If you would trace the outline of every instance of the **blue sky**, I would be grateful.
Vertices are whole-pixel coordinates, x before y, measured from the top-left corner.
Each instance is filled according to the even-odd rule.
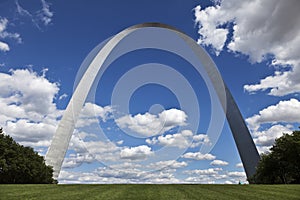
[[[222,1],[134,1],[73,1],[27,0],[11,1],[5,0],[0,3],[0,126],[10,135],[23,145],[31,146],[42,155],[45,154],[61,117],[72,95],[73,90],[84,70],[80,68],[81,64],[92,49],[102,42],[128,27],[145,22],[158,22],[170,25],[182,31],[192,38],[207,51],[216,64],[225,82],[232,93],[246,121],[255,143],[260,153],[267,152],[277,138],[298,128],[300,121],[299,113],[300,71],[300,17],[298,12],[300,5],[298,1],[261,0],[251,1],[226,0]],[[172,53],[155,49],[144,49],[128,53],[115,60],[99,78],[99,82],[85,104],[72,137],[59,179],[60,183],[233,183],[247,180],[227,122],[222,127],[218,140],[213,140],[208,132],[208,128],[212,115],[211,110],[212,100],[209,95],[209,88],[202,77],[183,59]],[[123,107],[117,104],[124,101],[122,94],[136,81],[140,83]],[[201,145],[213,144],[214,148],[209,152],[201,152]],[[158,80],[160,76],[170,85],[162,85]],[[197,98],[194,104],[192,92]],[[147,73],[148,68],[155,74]],[[153,78],[153,83],[145,84]],[[200,116],[200,120],[192,116]],[[134,80],[127,77],[134,76]],[[138,74],[140,68],[142,75]]]

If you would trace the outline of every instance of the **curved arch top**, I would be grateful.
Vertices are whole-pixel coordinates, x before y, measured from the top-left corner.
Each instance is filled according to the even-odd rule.
[[[203,48],[202,48],[191,38],[182,32],[168,25],[159,23],[143,23],[128,28],[113,36],[99,51],[89,65],[78,84],[67,107],[55,133],[50,146],[46,155],[46,164],[53,166],[54,172],[54,178],[57,179],[60,172],[63,161],[78,117],[84,103],[95,79],[100,70],[105,70],[103,66],[105,61],[116,46],[127,36],[135,31],[145,28],[155,27],[168,30],[178,35],[192,50],[197,57],[201,62],[215,90],[224,111],[229,124],[240,156],[247,176],[248,178],[254,174],[256,169],[257,164],[260,159],[258,152],[243,118],[238,107],[231,94],[224,82],[216,66],[210,57]]]

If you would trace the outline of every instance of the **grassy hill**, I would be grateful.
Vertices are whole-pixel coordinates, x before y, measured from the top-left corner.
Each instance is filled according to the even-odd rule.
[[[189,185],[185,184],[171,185],[135,185],[131,184],[127,185],[121,185],[115,184],[113,185],[0,185],[0,199],[10,200],[11,199],[59,199],[102,199],[106,200],[113,199],[153,199],[157,200],[162,199],[169,199],[174,200],[178,199],[182,200],[187,199],[203,199],[207,200],[212,199],[240,199],[244,200],[249,199],[253,200],[264,199],[268,200],[275,199],[282,199],[286,200],[291,199],[300,199],[300,185]]]

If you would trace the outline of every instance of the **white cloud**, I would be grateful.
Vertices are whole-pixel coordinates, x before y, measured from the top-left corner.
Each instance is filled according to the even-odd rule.
[[[222,171],[222,168],[207,168],[209,169],[204,169],[188,170],[184,171],[184,173],[189,174],[204,175],[214,175],[219,173],[219,171]]]
[[[76,123],[76,128],[89,126],[94,123],[99,123],[99,120],[101,120],[105,122],[109,117],[113,110],[111,106],[108,106],[102,107],[93,103],[88,102],[84,104],[84,105],[79,116],[79,118]]]
[[[133,180],[137,180],[137,181],[142,178],[143,175],[144,177],[144,172],[139,170],[135,168],[124,168],[119,170],[115,169],[108,168],[104,167],[106,168],[99,168],[98,171],[98,175],[102,177],[111,178],[124,179]]]
[[[207,135],[203,134],[193,135],[192,131],[188,130],[182,130],[181,132],[173,134],[162,135],[157,137],[153,137],[152,139],[146,139],[146,143],[148,143],[150,145],[155,145],[155,144],[163,146],[173,147],[182,148],[180,149],[186,148],[188,147],[193,148],[197,147],[205,143],[209,143],[209,139]]]
[[[89,154],[71,154],[70,156],[65,158],[63,162],[62,168],[74,168],[79,166],[83,163],[90,163],[95,162],[95,157]]]
[[[224,182],[226,180],[227,176],[223,171],[222,168],[207,168],[209,169],[205,169],[187,170],[182,173],[189,175],[187,176],[189,177],[185,178],[185,182],[190,183],[195,183],[214,184],[221,180],[222,181],[218,183],[220,183]]]
[[[238,168],[243,168],[243,164],[240,162],[241,163],[237,163],[236,166]]]
[[[270,127],[271,128],[261,131],[253,131],[252,133],[253,139],[258,148],[259,153],[265,153],[269,151],[270,147],[274,144],[275,140],[276,139],[280,137],[285,133],[290,134],[292,133],[293,126],[289,125],[284,126],[284,125],[277,124]]]
[[[226,181],[223,183],[228,184],[232,184],[234,183],[230,181]]]
[[[68,97],[68,95],[64,93],[65,94],[63,94],[59,96],[59,100],[60,100],[64,99]]]
[[[7,43],[1,42],[0,40],[0,51],[5,51],[3,52],[8,51],[10,50],[10,49]]]
[[[122,159],[137,160],[141,160],[145,159],[149,156],[153,155],[151,148],[145,145],[140,145],[142,146],[132,147],[126,148],[121,150],[120,154],[120,158]]]
[[[148,167],[155,170],[160,169],[166,168],[171,169],[182,168],[187,166],[188,165],[187,163],[183,161],[181,162],[174,160],[168,160],[164,161],[161,161],[153,163],[151,163]]]
[[[54,15],[52,11],[50,11],[50,7],[49,2],[48,4],[45,0],[41,0],[42,5],[42,9],[38,14],[38,15],[42,21],[43,21],[44,25],[49,25],[51,23],[53,15]]]
[[[229,163],[225,161],[219,160],[213,160],[210,164],[210,165],[217,166],[227,166]]]
[[[105,164],[105,163],[109,164],[113,168],[117,168],[117,166],[112,164],[112,163],[120,161],[120,153],[122,149],[126,149],[126,147],[118,147],[115,143],[108,141],[103,141],[97,140],[97,135],[84,132],[80,132],[76,129],[71,138],[68,150],[72,154],[66,156],[63,163],[63,168],[74,168],[79,166],[84,163],[100,163]]]
[[[216,184],[216,180],[214,175],[213,177],[211,176],[206,175],[202,175],[200,176],[191,176],[185,179],[185,183],[190,184],[188,183],[196,184],[194,183],[199,184]]]
[[[127,164],[122,167],[122,170],[118,170],[105,167],[98,168],[97,170],[90,172],[71,172],[62,170],[59,177],[59,182],[64,184],[67,183],[95,183],[99,184],[112,183],[144,183],[148,184],[151,183],[162,184],[173,183],[177,183],[180,181],[174,177],[174,172],[176,171],[172,170],[153,171],[149,173],[135,168],[135,166],[130,164],[130,165]]]
[[[91,155],[92,155],[96,162],[97,161],[106,162],[110,161],[114,162],[119,160],[120,158],[120,152],[122,148],[118,147],[115,143],[108,141],[101,141],[96,139],[94,135],[95,134],[89,134],[85,133],[87,138],[88,137],[92,137],[94,139],[85,140],[79,136],[83,134],[82,132],[77,132],[75,129],[75,133],[72,136],[69,146],[69,150],[74,150],[77,154],[82,155],[87,157]],[[80,159],[79,162],[81,162],[82,161]],[[85,161],[83,160],[82,160],[83,163]]]
[[[225,171],[221,168],[207,168],[209,169],[205,169],[187,170],[182,173],[190,175],[185,179],[186,184],[187,183],[203,183],[207,184],[218,183],[227,184],[238,183],[239,181],[246,182],[247,178],[244,172],[234,171]]]
[[[124,141],[122,140],[118,141],[117,140],[116,144],[121,145],[122,145]]]
[[[41,25],[47,26],[50,24],[51,24],[54,14],[50,9],[50,4],[44,0],[41,0],[41,2],[42,8],[36,11],[32,11],[26,10],[23,6],[22,7],[18,1],[16,1],[17,13],[22,16],[24,17],[28,17],[35,26],[40,30],[41,30]]]
[[[7,27],[9,21],[5,18],[1,18],[0,16],[0,38],[1,40],[12,39],[16,40],[19,43],[23,42],[22,41],[19,33],[13,33],[6,31]],[[7,42],[3,41],[0,41],[0,51],[1,51],[5,52],[10,50],[10,48]]]
[[[108,116],[108,114],[112,112],[112,108],[110,106],[102,107],[92,103],[88,102],[86,102],[80,114],[83,117],[98,116],[105,121]]]
[[[227,176],[233,177],[237,177],[246,178],[246,176],[245,172],[233,171],[231,172],[226,173],[229,175]]]
[[[130,167],[128,168],[123,168],[119,170],[115,169],[105,168],[99,168],[97,171],[98,176],[109,179],[115,179],[114,183],[115,182],[138,183],[166,183],[179,182],[175,178],[173,173],[176,171],[172,170],[153,171],[150,173],[136,168],[132,168]]]
[[[0,96],[4,102],[8,105],[16,105],[20,108],[27,114],[30,119],[34,119],[36,115],[39,118],[56,111],[56,106],[53,102],[54,99],[59,90],[57,83],[51,83],[46,79],[44,74],[40,76],[36,73],[25,69],[18,69],[16,70],[11,70],[11,74],[0,73],[0,86],[2,89],[0,92]]]
[[[194,148],[199,146],[203,144],[210,144],[210,141],[208,135],[204,134],[196,134],[198,135],[194,135],[193,138],[193,142],[190,147],[190,148]]]
[[[263,131],[259,131],[253,132],[254,141],[257,145],[264,146],[270,146],[274,143],[275,139],[280,137],[284,134],[282,133],[291,133],[292,131],[291,129],[293,126],[286,125],[288,126],[278,125],[279,124],[275,125],[270,128]]]
[[[130,162],[126,162],[114,165],[112,165],[108,168],[109,167],[99,168],[97,171],[99,176],[109,178],[113,178],[118,179],[118,182],[137,183],[176,183],[180,181],[175,178],[176,169],[181,168],[187,166],[187,163],[183,162],[179,162],[174,160],[169,160],[167,161],[163,161],[152,163],[148,165],[142,165],[135,163]]]
[[[190,170],[185,170],[180,173],[181,178],[176,177],[177,173],[177,169],[186,167],[188,163],[184,162],[180,162],[173,160],[167,161],[162,161],[154,163],[150,163],[149,165],[143,165],[131,162],[126,162],[113,165],[110,165],[110,167],[100,167],[94,170],[90,170],[89,172],[74,172],[62,170],[62,171],[59,177],[59,182],[62,183],[128,183],[157,183],[161,184],[174,183],[204,183],[208,184],[213,183],[237,183],[240,181],[246,181],[246,177],[244,172],[236,171],[225,171],[221,168],[196,169]],[[75,164],[70,161],[68,164],[72,165]],[[161,167],[166,165],[169,167]]]
[[[284,100],[279,102],[278,104],[269,106],[253,116],[246,119],[246,123],[247,122],[251,130],[254,141],[257,146],[260,153],[264,153],[269,151],[270,147],[274,144],[275,140],[280,137],[285,133],[290,134],[294,128],[292,124],[295,123],[300,123],[300,118],[299,114],[300,106],[300,102],[296,99],[291,99],[289,100]],[[270,127],[262,129],[264,124],[269,124]]]
[[[186,148],[190,146],[193,137],[193,133],[189,130],[184,130],[179,133],[163,135],[156,138],[148,139],[146,139],[146,142],[151,145],[156,144],[164,146],[182,148]]]
[[[295,63],[290,71],[283,71],[285,72],[275,71],[275,72],[273,76],[269,76],[261,80],[258,84],[246,85],[244,87],[245,90],[249,92],[255,92],[261,90],[263,91],[268,89],[271,88],[270,92],[268,93],[271,95],[278,96],[282,96],[293,93],[299,93],[300,91],[300,82],[297,77],[300,77],[300,62],[298,63],[299,62]]]
[[[32,14],[21,6],[17,0],[16,3],[17,13],[21,15],[22,16],[27,16],[31,18],[33,20],[32,16],[33,18]]]
[[[11,136],[22,145],[34,147],[38,151],[45,154],[45,150],[50,144],[52,137],[56,130],[59,120],[62,115],[63,111],[58,109],[55,100],[58,96],[59,84],[51,82],[46,78],[45,70],[40,74],[27,69],[10,70],[10,73],[0,73],[0,127],[3,127],[4,131]],[[120,148],[111,142],[97,140],[97,135],[91,133],[79,132],[76,129],[70,141],[69,150],[76,151],[76,156],[66,158],[63,166],[69,168],[78,166],[82,163],[87,163],[91,162],[91,154],[94,160],[109,161],[115,161],[120,158]],[[103,120],[107,119],[107,114],[110,110],[110,107],[103,107],[90,103],[85,103],[81,117],[82,124],[89,124],[89,116],[95,116]]]
[[[5,18],[1,19],[0,20],[0,33],[4,31],[6,29],[8,22],[9,21]]]
[[[227,21],[224,17],[225,13],[221,12],[219,12],[220,8],[219,6],[213,7],[209,7],[205,10],[201,10],[201,6],[197,6],[195,9],[195,15],[196,19],[195,20],[197,24],[198,22],[199,28],[198,32],[200,36],[197,43],[201,44],[213,47],[213,48],[218,56],[220,52],[221,52],[223,48],[229,31],[227,29],[223,28],[217,28],[217,26],[219,26],[223,24]]]
[[[258,112],[259,113],[251,117],[246,119],[246,123],[247,122],[251,130],[254,141],[257,146],[260,153],[268,152],[270,147],[274,144],[275,140],[280,137],[285,133],[291,134],[294,127],[290,124],[296,123],[300,123],[299,111],[300,109],[300,102],[296,99],[291,99],[289,100],[280,101],[278,104],[269,106]],[[265,128],[261,130],[264,124],[270,124],[270,128]]]
[[[3,126],[5,131],[22,144],[31,146],[39,150],[43,146],[42,155],[45,151],[45,147],[49,146],[52,136],[55,131],[58,121],[62,114],[62,110],[58,110],[54,101],[56,97],[58,98],[59,85],[51,82],[47,79],[44,72],[40,75],[29,70],[12,70],[10,74],[0,73],[0,87],[3,88],[0,92],[0,104],[1,108],[0,113],[1,126]],[[70,172],[62,171],[60,177],[61,183],[163,183],[176,183],[180,181],[175,177],[175,169],[186,167],[187,163],[183,161],[181,162],[170,160],[153,163],[149,163],[146,167],[133,163],[119,164],[119,170],[115,170],[116,165],[110,165],[113,169],[103,168],[95,172]],[[63,169],[71,170],[79,166],[84,163],[101,163],[108,164],[117,163],[122,159],[128,161],[142,160],[154,154],[150,147],[145,145],[134,147],[119,147],[115,144],[122,144],[123,140],[116,143],[96,140],[98,135],[91,133],[75,130],[69,145],[69,153],[64,160]],[[106,119],[106,114],[111,112],[111,107],[102,107],[90,103],[86,103],[81,114],[82,118],[94,115],[100,118]],[[195,140],[200,141],[207,140],[206,136],[198,136]],[[31,105],[36,105],[35,109]],[[42,106],[48,109],[38,107]]]
[[[191,159],[196,160],[213,160],[217,157],[213,155],[208,153],[207,154],[203,154],[199,152],[188,152],[181,156],[183,158]]]
[[[291,100],[281,101],[276,105],[272,105],[258,112],[260,113],[246,119],[246,121],[249,125],[251,129],[256,130],[260,127],[261,124],[268,123],[276,123],[280,122],[291,123],[300,123],[300,117],[299,113],[300,109],[300,102],[296,99],[289,99]]]
[[[163,133],[173,128],[178,126],[182,126],[186,125],[187,116],[184,111],[179,110],[172,108],[174,109],[165,110],[158,114],[159,115],[155,115],[148,113],[142,114],[138,114],[134,116],[128,115],[122,117],[115,120],[118,125],[123,129],[128,129],[142,136],[148,137],[151,136]]]
[[[299,9],[300,2],[297,0],[284,1],[278,0],[247,0],[243,1],[235,0],[223,0],[219,4],[202,9],[199,5],[195,9],[195,21],[199,26],[199,38],[198,42],[203,45],[212,46],[217,55],[227,46],[228,51],[241,53],[249,56],[250,62],[261,62],[269,58],[273,58],[272,65],[277,66],[275,74],[264,78],[258,84],[246,85],[245,89],[250,92],[270,89],[269,95],[281,96],[292,93],[300,92],[300,59],[298,53],[300,50],[300,21],[298,20],[300,16]],[[234,28],[232,36],[228,33],[230,27]],[[285,67],[290,66],[290,69]]]
[[[59,90],[57,83],[53,83],[47,80],[44,73],[41,75],[26,69],[19,69],[15,70],[11,70],[10,74],[0,73],[0,119],[0,124],[4,129],[5,132],[9,134],[19,142],[24,145],[28,145],[34,147],[43,147],[48,146],[58,123],[57,119],[61,116],[62,112],[56,108],[56,104],[54,102],[55,97]]]
[[[20,141],[20,143],[26,146],[49,146],[52,138],[52,136],[56,129],[56,121],[52,121],[54,122],[52,123],[39,122],[41,123],[30,122],[29,120],[20,119],[15,122],[9,121],[7,123],[5,127],[5,131],[11,135],[15,140]]]

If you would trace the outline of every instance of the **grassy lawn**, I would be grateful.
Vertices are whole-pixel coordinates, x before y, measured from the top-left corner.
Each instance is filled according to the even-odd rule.
[[[178,199],[182,200],[187,199],[203,199],[207,200],[212,199],[243,199],[241,200],[250,199],[252,200],[263,199],[269,200],[274,199],[282,199],[286,200],[291,199],[300,199],[300,185],[187,185],[183,184],[175,185],[134,185],[128,184],[130,185],[0,185],[0,199],[10,200],[11,199],[66,199],[102,199],[106,200],[113,199],[153,199],[157,200],[162,199],[169,199],[174,200]]]

